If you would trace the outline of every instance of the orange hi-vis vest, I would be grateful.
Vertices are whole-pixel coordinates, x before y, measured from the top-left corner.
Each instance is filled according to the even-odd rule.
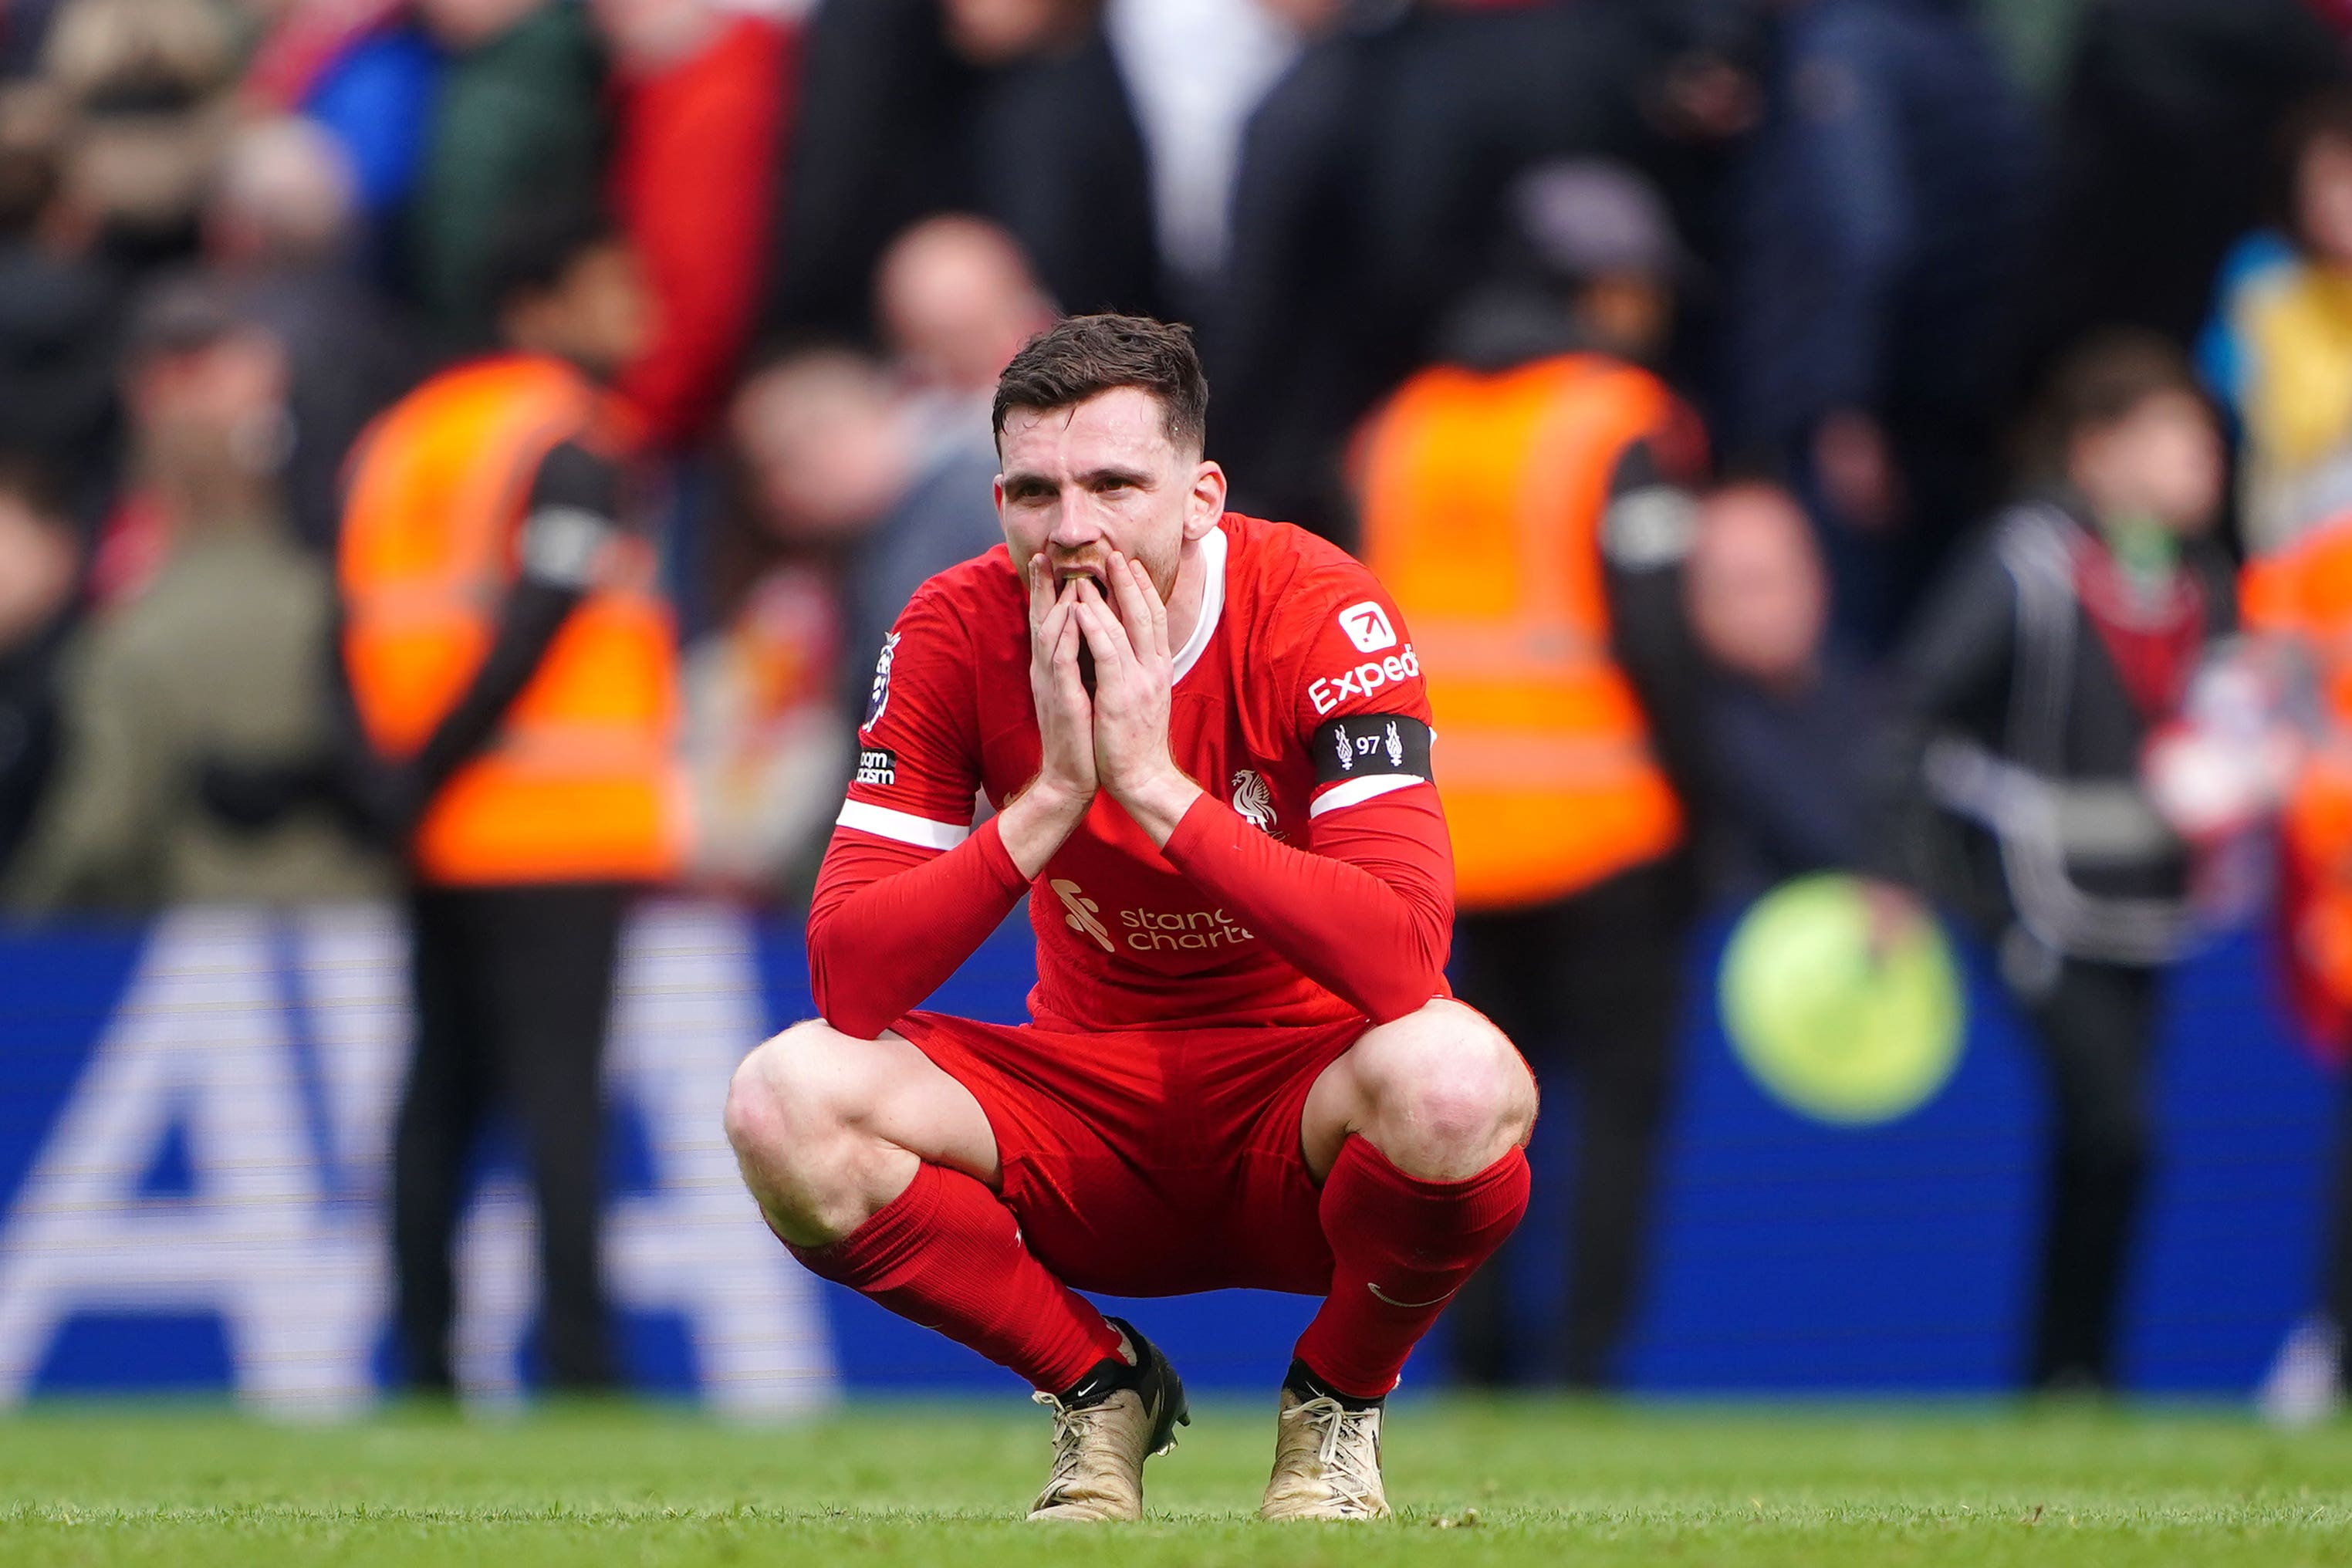
[[[1629,445],[1671,421],[1673,395],[1647,373],[1599,356],[1570,354],[1491,374],[1443,366],[1417,374],[1370,421],[1360,452],[1365,559],[1400,606],[1417,647],[1435,720],[1434,772],[1452,836],[1460,907],[1507,908],[1562,897],[1673,849],[1684,834],[1683,808],[1653,753],[1649,724],[1629,679],[1609,655],[1610,621],[1600,535],[1614,468]]]
[[[510,355],[462,365],[435,377],[382,416],[362,440],[351,479],[339,560],[345,618],[343,651],[361,721],[378,752],[397,758],[415,753],[467,689],[489,650],[501,602],[516,580],[518,539],[532,481],[546,454],[566,439],[610,450],[618,419],[605,395],[575,369],[550,358]],[[488,745],[454,773],[425,811],[411,850],[417,874],[430,885],[494,885],[666,879],[679,864],[684,816],[672,758],[677,678],[674,627],[653,588],[653,559],[642,541],[625,540],[597,564],[597,582],[566,619]]]
[[[2339,1008],[2352,1010],[2352,516],[2313,528],[2283,551],[2250,561],[2240,576],[2242,622],[2249,634],[2291,639],[2310,661],[2325,718],[2324,731],[2304,762],[2281,814],[2281,836],[2286,861],[2288,962],[2299,983],[2315,983]]]

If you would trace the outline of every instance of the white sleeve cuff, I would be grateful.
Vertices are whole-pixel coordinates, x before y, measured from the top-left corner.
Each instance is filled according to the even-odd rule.
[[[1397,773],[1378,775],[1342,782],[1315,797],[1309,807],[1310,818],[1399,790],[1427,784],[1431,781],[1416,775]]]
[[[971,828],[853,800],[845,800],[835,825],[915,846],[943,850],[954,848],[969,837]]]

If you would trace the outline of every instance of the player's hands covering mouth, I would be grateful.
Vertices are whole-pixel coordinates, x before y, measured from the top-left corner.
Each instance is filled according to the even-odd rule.
[[[1159,845],[1164,845],[1201,789],[1172,763],[1169,733],[1173,667],[1165,607],[1141,563],[1113,551],[1108,567],[1109,603],[1091,577],[1076,578],[1064,592],[1095,662],[1092,734],[1095,777]]]
[[[1078,655],[1085,639],[1078,620],[1075,582],[1056,589],[1055,574],[1045,553],[1031,559],[1027,574],[1029,620],[1032,633],[1031,685],[1042,741],[1041,772],[1028,793],[1042,795],[1046,804],[1080,816],[1098,787],[1092,706],[1081,676]]]
[[[1084,816],[1098,788],[1108,792],[1159,846],[1165,844],[1201,790],[1173,764],[1168,739],[1173,670],[1165,606],[1141,563],[1113,551],[1105,570],[1111,598],[1090,573],[1061,580],[1044,552],[1031,558],[1026,574],[1032,637],[1030,679],[1041,738],[1040,773],[1006,811],[1003,830],[1007,848],[1023,875],[1034,877]],[[1092,657],[1095,687],[1089,696],[1079,657],[1082,647]]]

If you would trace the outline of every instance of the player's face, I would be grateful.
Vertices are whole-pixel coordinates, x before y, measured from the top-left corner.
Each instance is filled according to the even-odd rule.
[[[999,442],[1002,468],[994,488],[1002,524],[1016,564],[1044,552],[1061,580],[1087,574],[1106,590],[1112,551],[1143,563],[1164,602],[1173,594],[1183,542],[1207,533],[1222,512],[1224,488],[1222,469],[1171,441],[1158,398],[1139,388],[1115,388],[1066,409],[1009,411]]]

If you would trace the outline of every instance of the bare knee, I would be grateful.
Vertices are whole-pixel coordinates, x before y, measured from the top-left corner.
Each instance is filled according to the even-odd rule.
[[[771,1160],[810,1138],[833,1131],[842,1120],[842,1110],[820,1064],[834,1034],[821,1020],[798,1024],[768,1039],[743,1058],[730,1079],[724,1114],[725,1131],[740,1160]]]
[[[872,1168],[886,1152],[860,1131],[862,1076],[858,1070],[856,1045],[818,1020],[793,1026],[763,1043],[742,1060],[730,1080],[724,1114],[725,1130],[745,1180],[771,1221],[787,1239],[800,1245],[821,1245],[845,1233],[875,1209],[874,1188],[888,1175]]]
[[[1443,999],[1366,1036],[1357,1073],[1366,1099],[1358,1127],[1387,1158],[1409,1173],[1431,1180],[1459,1180],[1479,1173],[1528,1138],[1537,1111],[1532,1078],[1512,1043],[1483,1016],[1460,1004]]]

